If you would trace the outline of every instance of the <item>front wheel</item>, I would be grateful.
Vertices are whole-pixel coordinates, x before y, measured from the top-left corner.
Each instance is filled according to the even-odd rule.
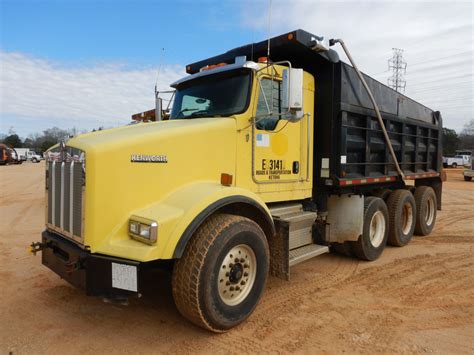
[[[472,181],[472,177],[470,176],[464,176],[464,180],[467,181]]]
[[[212,217],[200,227],[186,247],[183,256],[177,261],[173,271],[172,283],[173,295],[177,308],[182,315],[195,324],[205,329],[215,332],[224,332],[244,321],[253,311],[261,298],[267,278],[269,266],[269,250],[265,235],[260,227],[250,219],[239,216],[224,214],[219,214]]]
[[[366,197],[364,203],[364,211],[363,230],[362,234],[356,242],[351,242],[353,252],[358,258],[371,261],[377,259],[382,253],[386,245],[388,237],[388,224],[389,218],[387,206],[381,198],[375,197]]]
[[[457,168],[457,163],[453,163],[452,166],[452,168]]]
[[[39,161],[35,158],[33,158],[32,161],[33,163],[37,163]]]

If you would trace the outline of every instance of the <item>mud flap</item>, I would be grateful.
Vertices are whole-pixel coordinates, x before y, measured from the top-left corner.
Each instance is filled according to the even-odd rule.
[[[270,255],[270,274],[275,277],[288,281],[290,278],[289,253],[289,222],[277,219],[274,219],[275,226],[276,232],[269,240]]]

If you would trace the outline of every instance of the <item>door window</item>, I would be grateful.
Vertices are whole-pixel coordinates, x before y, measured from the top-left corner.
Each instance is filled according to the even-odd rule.
[[[271,131],[275,129],[281,116],[281,83],[280,81],[264,78],[259,81],[259,95],[256,114],[256,125],[257,129]]]

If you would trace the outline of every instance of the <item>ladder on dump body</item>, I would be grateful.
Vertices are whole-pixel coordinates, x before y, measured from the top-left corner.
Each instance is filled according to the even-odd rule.
[[[293,266],[304,261],[319,255],[329,252],[328,246],[315,244],[313,240],[312,229],[317,216],[316,212],[304,211],[301,204],[292,204],[288,205],[274,206],[270,211],[274,219],[277,232],[275,243],[279,250],[271,250],[272,254],[278,253],[278,263],[284,264],[283,269],[276,272],[272,270],[273,275],[284,278],[289,279],[289,267]],[[280,272],[286,275],[279,275]]]

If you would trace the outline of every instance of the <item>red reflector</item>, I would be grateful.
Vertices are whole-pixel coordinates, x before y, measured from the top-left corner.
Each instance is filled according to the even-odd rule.
[[[268,58],[266,57],[259,57],[258,59],[258,63],[266,63],[268,62]]]
[[[224,173],[222,173],[221,176],[221,185],[227,186],[231,186],[232,185],[233,177],[232,175]]]

